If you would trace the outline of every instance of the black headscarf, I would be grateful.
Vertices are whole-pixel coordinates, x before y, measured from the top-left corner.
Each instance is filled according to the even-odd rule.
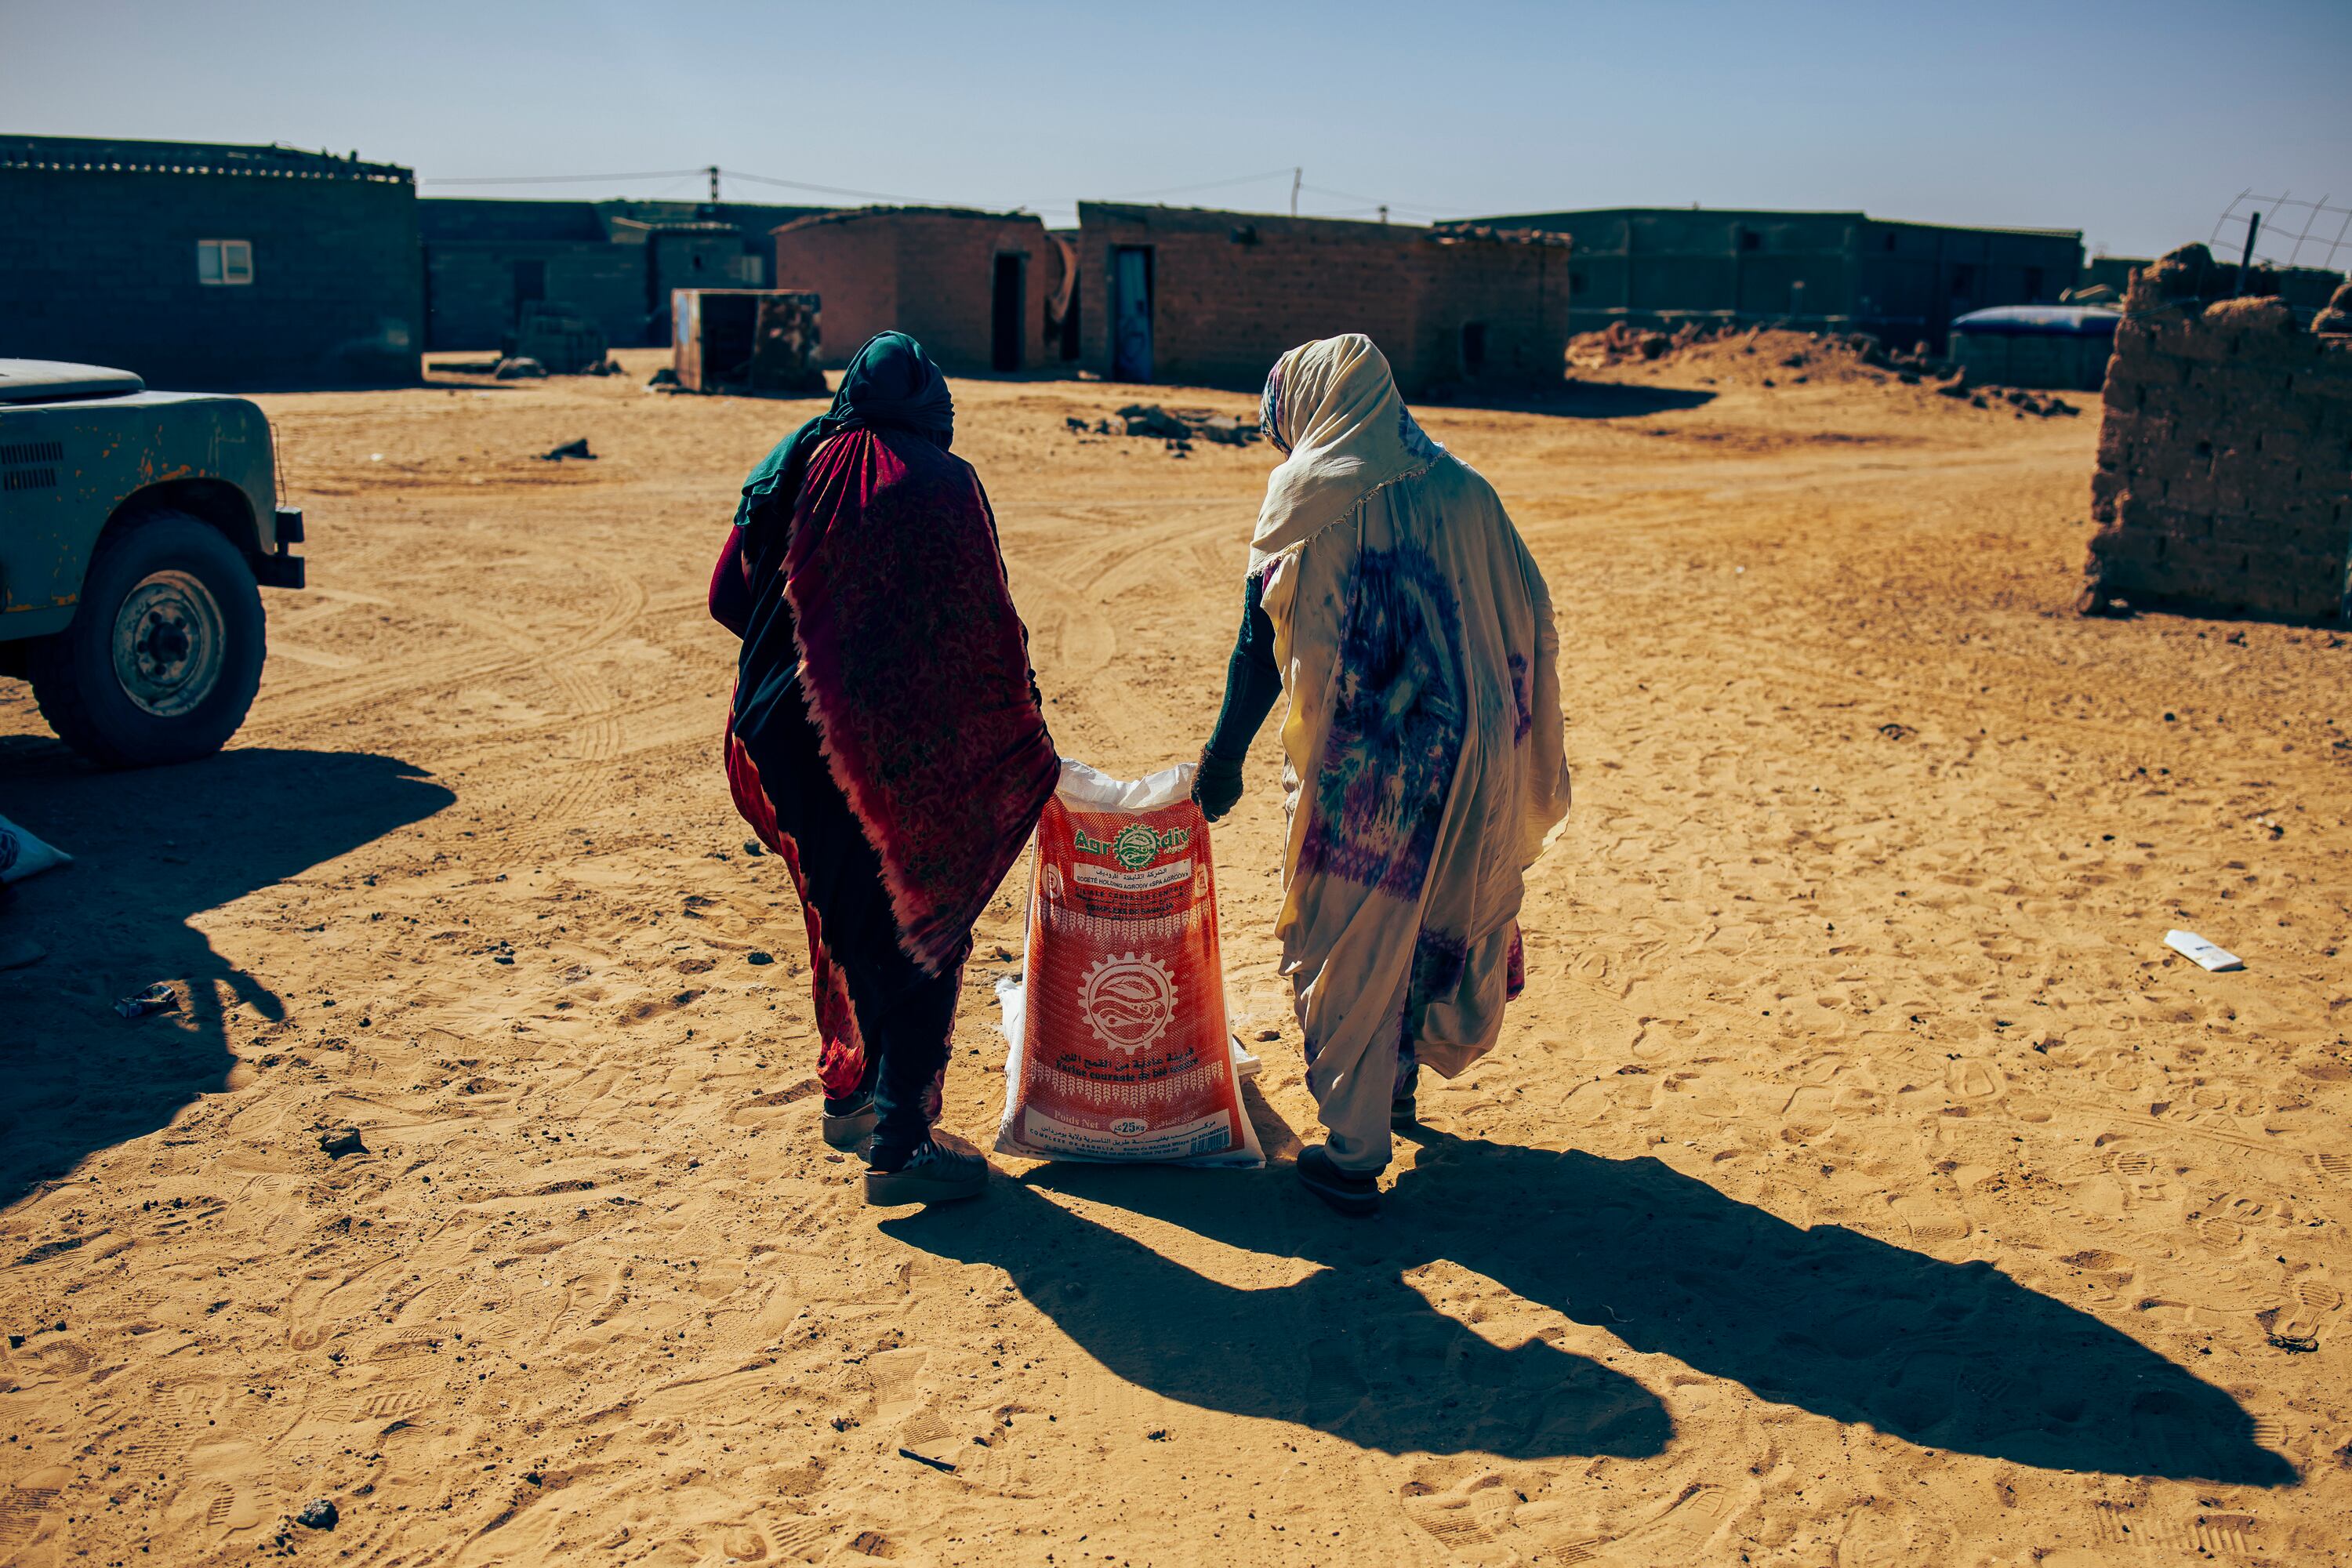
[[[846,430],[866,427],[911,431],[945,450],[952,447],[953,404],[946,379],[917,341],[903,332],[888,330],[871,338],[849,363],[827,413],[807,422],[776,446],[746,479],[735,523],[744,528],[769,518],[789,521],[811,458],[825,440]],[[771,542],[746,540],[747,555],[755,559]]]

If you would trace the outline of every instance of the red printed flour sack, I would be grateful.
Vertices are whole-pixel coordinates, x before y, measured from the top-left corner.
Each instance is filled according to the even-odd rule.
[[[1190,797],[1194,764],[1183,764],[1137,781],[1119,781],[1066,759],[1056,794],[1045,808],[1034,845],[1024,983],[1000,985],[1008,1037],[1007,1100],[997,1149],[1036,1158],[1259,1165],[1264,1157],[1240,1098],[1240,1075],[1224,1005],[1209,838],[1205,820]]]

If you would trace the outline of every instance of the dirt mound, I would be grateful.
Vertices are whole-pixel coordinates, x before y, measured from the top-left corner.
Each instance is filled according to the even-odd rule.
[[[2053,395],[1971,384],[1958,368],[1931,354],[1924,342],[1910,352],[1893,351],[1865,333],[1820,333],[1766,327],[1706,328],[1688,323],[1673,332],[1642,330],[1619,321],[1601,331],[1570,338],[1566,359],[1572,377],[1580,372],[1622,372],[1696,381],[1703,384],[1773,388],[1811,384],[1916,386],[1979,410],[2007,405],[2020,416],[2078,414],[2079,407]]]

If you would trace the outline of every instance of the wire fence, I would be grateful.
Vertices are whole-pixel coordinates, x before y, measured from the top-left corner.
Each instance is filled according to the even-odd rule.
[[[2342,272],[2352,259],[2352,206],[2333,205],[2327,195],[2315,201],[2294,197],[2289,191],[2265,196],[2248,188],[2231,201],[2216,222],[2209,245],[2217,261],[2235,264],[2245,255],[2250,231],[2252,237],[2252,259],[2276,268],[2312,267]]]

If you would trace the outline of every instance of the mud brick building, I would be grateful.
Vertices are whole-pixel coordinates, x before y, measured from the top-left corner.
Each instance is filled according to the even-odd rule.
[[[1478,383],[1550,383],[1564,374],[1570,252],[1568,237],[1462,226],[1438,229],[1325,219],[1277,217],[1209,210],[1081,203],[1078,258],[1084,363],[1110,380],[1255,387],[1282,352],[1316,338],[1361,331],[1382,348],[1408,396]]]
[[[426,282],[429,350],[495,349],[526,307],[541,302],[562,306],[594,321],[616,347],[669,342],[672,292],[688,288],[764,288],[772,285],[769,234],[776,226],[823,209],[758,204],[613,201],[587,202],[427,197],[417,204]]]
[[[414,179],[410,169],[288,148],[0,136],[0,355],[86,361],[132,370],[155,385],[199,390],[395,384],[416,379],[424,324]]]
[[[1960,227],[1875,219],[1859,212],[1790,212],[1685,208],[1612,208],[1480,219],[1490,226],[1563,231],[1575,237],[1576,258],[1570,279],[1571,331],[1602,330],[1614,321],[1669,331],[1687,321],[1717,326],[1777,321],[1819,330],[1866,331],[1898,348],[1922,341],[1941,346],[1955,318],[1989,306],[2053,303],[2076,282],[2084,260],[2080,231]]]
[[[2134,277],[2104,389],[2105,414],[2091,499],[2095,522],[2080,608],[2094,613],[2126,604],[2167,603],[2301,621],[2337,620],[2344,612],[2352,552],[2352,337],[2305,331],[2287,300],[2275,297],[2208,298],[2217,270],[2202,245],[2174,252]]]
[[[824,363],[841,366],[877,331],[899,329],[919,339],[943,370],[955,374],[1013,373],[1060,361],[1060,317],[1055,307],[1065,279],[1066,252],[1034,215],[950,208],[866,207],[802,218],[775,229],[773,275],[778,288],[812,291],[822,299]]]

